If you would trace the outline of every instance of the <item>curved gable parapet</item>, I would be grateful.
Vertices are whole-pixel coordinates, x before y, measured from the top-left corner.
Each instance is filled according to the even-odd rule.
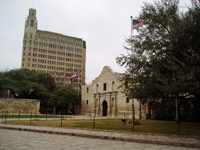
[[[118,78],[118,79],[122,77],[122,74],[120,73],[115,72],[110,68],[112,67],[106,66],[105,65],[99,76],[95,78],[96,79],[91,82],[94,83],[98,83],[100,80],[105,79],[105,80],[108,79],[109,81],[109,78]]]

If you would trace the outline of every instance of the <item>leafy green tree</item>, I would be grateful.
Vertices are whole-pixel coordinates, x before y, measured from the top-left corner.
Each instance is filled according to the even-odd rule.
[[[160,103],[155,106],[154,105],[153,112],[153,118],[156,119],[163,119],[170,120],[174,120],[176,112],[175,111],[175,106],[173,105],[167,104],[169,103],[162,102]]]
[[[60,87],[57,89],[51,98],[49,102],[49,105],[54,106],[58,106],[67,107],[69,110],[69,106],[75,106],[80,105],[81,101],[81,98],[79,94],[78,96],[78,91],[75,89],[73,85],[69,84],[70,85]]]
[[[23,69],[15,69],[17,70],[12,70],[4,72],[3,71],[0,75],[1,76],[0,81],[0,88],[2,89],[11,91],[11,95],[17,98],[32,98],[42,100],[46,98],[50,98],[51,94],[50,93],[54,92],[56,88],[56,83],[55,85],[54,79],[51,75],[44,73],[39,73],[33,70]]]
[[[144,3],[139,18],[144,21],[143,27],[137,29],[138,35],[134,36],[133,40],[127,39],[128,46],[124,47],[128,50],[128,55],[124,55],[116,58],[118,65],[127,67],[123,80],[125,89],[124,90],[127,96],[140,99],[173,98],[178,98],[183,99],[189,95],[195,95],[195,97],[199,97],[200,90],[199,85],[199,70],[200,34],[199,28],[200,24],[199,20],[200,14],[199,6],[195,5],[195,7],[190,9],[185,13],[180,13],[178,3],[179,5],[179,0],[162,0],[159,2],[155,2],[154,4]],[[133,46],[133,55],[132,57],[130,46]],[[134,77],[131,76],[133,73]]]

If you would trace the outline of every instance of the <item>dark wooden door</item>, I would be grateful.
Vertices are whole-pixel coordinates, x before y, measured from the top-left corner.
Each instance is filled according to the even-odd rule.
[[[107,103],[104,99],[103,104],[103,116],[107,116]]]

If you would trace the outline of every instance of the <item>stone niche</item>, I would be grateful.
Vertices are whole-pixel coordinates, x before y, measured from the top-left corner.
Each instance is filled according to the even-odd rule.
[[[39,114],[40,106],[40,101],[36,99],[22,99],[6,98],[1,98],[0,101],[0,112],[6,112],[8,111],[10,113],[19,113],[20,110],[20,113],[26,114],[30,114],[31,112],[35,114]]]

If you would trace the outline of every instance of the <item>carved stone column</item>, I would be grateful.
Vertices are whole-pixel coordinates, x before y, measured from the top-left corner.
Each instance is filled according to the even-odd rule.
[[[112,112],[112,117],[115,117],[117,112],[117,93],[115,92],[112,93],[112,98],[114,99],[113,103]]]
[[[101,95],[99,93],[97,96],[96,105],[97,103],[96,111],[96,115],[99,116],[100,116],[100,101]]]
[[[115,104],[115,108],[117,111],[117,92],[114,93]]]
[[[93,94],[93,115],[96,115],[96,94]]]
[[[112,93],[108,93],[107,96],[108,108],[107,112],[107,116],[110,116],[111,114],[111,99]]]
[[[99,94],[99,116],[101,116],[101,94]]]

